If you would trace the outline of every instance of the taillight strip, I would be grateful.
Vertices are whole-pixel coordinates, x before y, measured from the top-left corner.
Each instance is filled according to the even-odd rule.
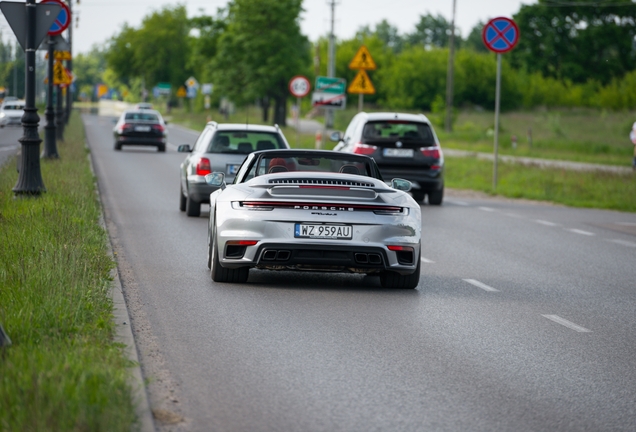
[[[303,202],[299,203],[258,201],[245,201],[240,203],[242,207],[253,208],[260,208],[264,207],[271,208],[282,208],[308,210],[331,210],[352,211],[356,210],[367,211],[377,211],[398,212],[402,212],[403,208],[396,206],[382,206],[372,205],[350,204],[324,203],[309,203]]]

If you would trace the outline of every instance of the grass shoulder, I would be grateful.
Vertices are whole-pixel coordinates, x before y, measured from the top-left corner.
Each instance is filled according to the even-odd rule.
[[[15,159],[5,164],[0,171],[0,286],[2,300],[0,304],[0,321],[14,343],[0,352],[0,430],[88,430],[129,431],[135,423],[135,412],[128,381],[130,363],[124,356],[122,346],[113,341],[114,330],[110,272],[114,265],[107,253],[107,234],[100,224],[101,209],[96,190],[94,177],[90,169],[81,118],[75,113],[66,129],[66,140],[58,144],[59,160],[41,160],[41,172],[47,192],[36,198],[14,198],[12,189],[17,180]]]

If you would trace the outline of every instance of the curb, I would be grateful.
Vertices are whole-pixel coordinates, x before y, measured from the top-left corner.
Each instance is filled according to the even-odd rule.
[[[145,432],[155,432],[156,430],[139,359],[136,345],[130,324],[130,318],[123,293],[123,289],[119,275],[118,265],[110,271],[113,279],[111,290],[113,302],[113,320],[115,324],[116,333],[114,337],[115,341],[125,345],[124,354],[134,365],[129,368],[131,372],[129,383],[131,387],[138,422],[136,431]],[[101,211],[99,223],[108,235],[107,247],[110,258],[116,263],[112,243],[105,219],[99,184],[95,183]],[[85,146],[89,151],[87,156],[92,174],[96,178],[92,157],[92,153],[86,139]]]

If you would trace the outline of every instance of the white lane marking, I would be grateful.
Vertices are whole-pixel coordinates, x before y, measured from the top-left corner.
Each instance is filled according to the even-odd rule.
[[[445,200],[449,203],[461,206],[469,206],[469,203],[463,201],[447,200],[449,199]]]
[[[558,224],[548,221],[542,220],[535,220],[535,222],[536,222],[543,225],[548,226],[555,227],[553,226],[558,226]]]
[[[636,248],[636,243],[628,241],[617,239],[612,239],[608,241],[625,246],[632,247]]]
[[[421,262],[429,264],[435,263],[434,261],[421,257]]]
[[[496,210],[492,208],[488,207],[479,207],[479,209],[484,211],[491,212],[495,212]]]
[[[541,315],[544,317],[554,322],[569,328],[575,331],[580,332],[592,332],[592,331],[576,324],[569,321],[556,315]]]
[[[472,279],[463,279],[464,281],[469,283],[486,291],[493,292],[497,292],[500,291],[496,289],[476,280]]]
[[[594,236],[595,234],[590,232],[577,229],[568,229],[566,230],[577,234],[579,234],[589,236]]]

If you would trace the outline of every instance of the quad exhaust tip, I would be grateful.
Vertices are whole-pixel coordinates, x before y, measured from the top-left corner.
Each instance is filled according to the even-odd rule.
[[[357,264],[365,264],[378,265],[382,264],[382,259],[380,255],[375,253],[355,253],[354,258]]]
[[[264,251],[263,255],[262,260],[267,261],[287,261],[290,257],[292,253],[288,250],[273,250],[269,249]]]

